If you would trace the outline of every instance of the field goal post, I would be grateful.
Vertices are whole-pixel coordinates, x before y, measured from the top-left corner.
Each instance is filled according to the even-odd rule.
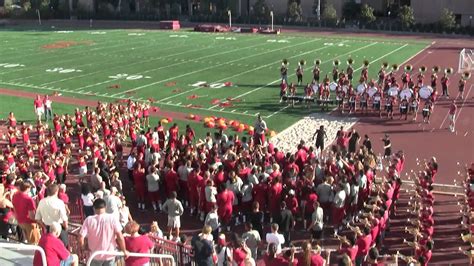
[[[463,49],[460,51],[459,58],[459,62],[458,73],[462,73],[466,71],[470,71],[469,72],[474,70],[473,63],[474,65],[474,51],[471,49]]]

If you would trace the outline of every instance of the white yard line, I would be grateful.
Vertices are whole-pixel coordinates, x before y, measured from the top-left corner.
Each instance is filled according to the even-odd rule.
[[[41,86],[37,86],[30,84],[25,84],[21,85],[17,83],[12,83],[1,81],[0,80],[0,84],[15,86],[32,88],[33,89],[51,91],[58,92],[62,93],[62,92],[66,93],[67,92],[60,88],[47,87]],[[112,99],[116,100],[121,99],[131,99],[137,102],[137,98],[127,97],[123,95],[117,96],[113,96],[109,95],[105,96],[98,94],[93,96],[95,96]],[[254,115],[249,114],[240,112],[233,112],[224,110],[220,111],[214,109],[213,112],[217,112],[229,114],[234,114],[253,117]],[[86,92],[82,91],[72,91],[68,92],[68,93],[86,96],[91,96],[91,91]],[[183,108],[183,105],[174,104],[170,102],[166,103],[161,103],[159,104],[164,105]],[[207,108],[199,107],[192,107],[194,108],[189,108],[191,113],[193,109],[199,110],[208,111]]]
[[[233,97],[233,99],[237,99],[264,88],[274,84],[280,81],[281,81],[281,79],[277,79],[277,80],[271,82],[265,85],[254,89],[239,95],[235,97]],[[375,42],[351,51],[341,55],[339,55],[336,57],[335,58],[346,55],[371,46],[377,44],[377,42]],[[316,50],[312,50],[292,57],[295,57],[300,56],[306,54],[314,52]],[[212,109],[218,106],[219,105],[213,105],[213,106],[208,109]],[[332,60],[327,60],[322,62],[322,63],[326,63]],[[296,73],[288,75],[288,77],[294,76],[295,74]],[[317,48],[316,51],[318,50]]]
[[[212,83],[210,84],[220,82],[231,79],[231,78],[245,74],[274,64],[279,62],[281,61],[276,61],[257,67],[251,69],[243,72],[238,72],[240,73],[218,80],[213,82],[209,82]],[[202,89],[202,87],[198,87],[193,89],[184,91],[180,93],[170,96],[160,100],[158,101],[163,101],[165,100],[174,98],[179,96],[185,94],[198,90]],[[301,43],[294,45],[290,46],[286,46],[282,48],[271,50],[266,52],[253,55],[251,57],[255,56],[259,56],[263,54],[276,52],[276,51],[284,49],[289,49],[287,48],[307,43],[308,42],[303,42],[305,43]],[[325,47],[319,48],[315,51],[324,49],[329,48],[329,46],[325,46]],[[223,64],[232,64],[233,60],[229,62]],[[315,39],[318,40],[320,39]],[[243,59],[245,58],[240,58]]]
[[[456,123],[460,116],[460,114],[463,108],[465,103],[468,98],[471,91],[474,86],[474,84],[471,84],[470,88],[465,96],[461,106],[459,109],[459,111],[456,116],[455,119],[455,121]]]
[[[259,54],[253,54],[248,56],[239,58],[238,59],[219,64],[214,65],[183,74],[165,79],[141,86],[122,92],[122,93],[126,93],[139,90],[148,87],[164,82],[178,78],[190,75],[201,72],[207,70],[222,66],[230,63],[239,61],[248,58],[249,58],[261,55]],[[250,45],[249,47],[245,47],[240,49],[231,50],[224,52],[223,52],[211,55],[213,56],[233,52],[236,50],[246,49],[251,47]],[[307,44],[305,43],[313,42],[320,39],[314,39],[309,41],[297,44],[298,45]],[[274,49],[279,50],[290,47],[292,46],[286,46],[286,47],[278,49]],[[178,64],[182,64],[186,62],[179,62],[181,63],[176,63]],[[268,43],[264,43],[265,45]],[[144,73],[147,71],[143,72]]]

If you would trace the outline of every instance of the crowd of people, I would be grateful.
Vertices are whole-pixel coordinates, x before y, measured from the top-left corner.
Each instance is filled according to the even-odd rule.
[[[367,135],[361,145],[359,132],[339,130],[334,145],[324,153],[325,128],[321,127],[316,133],[316,146],[301,141],[295,153],[284,153],[265,140],[266,123],[260,116],[257,120],[255,136],[248,138],[220,130],[213,135],[209,133],[202,139],[197,139],[191,127],[187,126],[182,135],[176,123],[168,129],[160,122],[154,127],[149,127],[150,105],[129,101],[124,104],[98,102],[96,108],[76,109],[75,114],[53,115],[51,128],[39,116],[35,126],[17,122],[13,113],[8,116],[7,131],[0,155],[1,173],[0,229],[3,238],[17,230],[20,240],[31,244],[38,244],[47,251],[47,260],[55,266],[59,260],[62,265],[77,264],[78,258],[65,249],[69,246],[67,234],[69,210],[65,184],[73,175],[79,175],[81,184],[81,199],[85,219],[80,230],[80,241],[82,248],[91,252],[101,250],[112,251],[118,249],[124,252],[127,265],[142,265],[149,259],[128,257],[129,252],[150,252],[154,243],[148,239],[164,238],[183,243],[187,240],[180,232],[182,215],[185,211],[201,219],[204,225],[202,232],[191,239],[195,259],[198,265],[226,265],[231,262],[235,265],[254,265],[256,259],[261,259],[268,265],[322,265],[324,261],[321,242],[327,232],[341,239],[340,256],[341,263],[368,264],[377,265],[386,230],[400,194],[401,179],[405,158],[403,152],[394,153],[388,135],[384,139],[384,158],[377,156]],[[134,221],[123,194],[133,189],[138,209],[158,215],[162,211],[168,216],[167,230],[164,234],[156,222],[148,234]],[[432,232],[425,228],[432,219],[432,205],[431,183],[435,174],[435,167],[421,178],[419,187],[420,211],[427,219],[420,222],[421,232],[428,230],[428,236],[420,246],[428,245]],[[310,232],[299,253],[291,243],[295,226]],[[100,255],[93,261],[99,265],[112,265],[115,256]],[[414,258],[422,263],[430,259],[422,252]],[[246,231],[241,236],[233,233],[243,223]],[[43,102],[39,96],[34,104],[37,111],[37,102]],[[386,174],[382,164],[389,166]]]
[[[470,264],[474,264],[474,251],[473,247],[474,243],[474,163],[471,163],[470,167],[465,170],[465,175],[460,176],[465,178],[461,181],[465,190],[466,194],[462,196],[459,204],[461,207],[461,226],[462,230],[461,237],[462,241],[469,245],[467,249],[459,248],[462,253],[469,257]]]
[[[306,107],[310,108],[312,102],[318,102],[323,110],[329,110],[329,104],[334,103],[340,112],[366,114],[370,113],[377,114],[380,118],[384,116],[394,120],[394,114],[398,106],[399,119],[407,120],[410,115],[415,122],[421,109],[423,123],[429,123],[436,102],[439,97],[439,90],[440,86],[443,97],[449,98],[450,77],[453,73],[452,68],[447,68],[440,79],[437,77],[441,67],[434,66],[429,81],[425,81],[426,66],[421,66],[416,76],[411,65],[407,65],[401,75],[397,75],[398,65],[393,65],[390,71],[388,63],[384,63],[378,73],[376,79],[369,79],[369,62],[364,60],[358,85],[353,82],[354,70],[353,66],[354,61],[349,58],[346,71],[340,69],[340,61],[335,59],[332,74],[332,81],[327,75],[321,80],[320,60],[316,60],[311,83],[303,84],[304,61],[299,62],[296,71],[297,83],[288,83],[288,61],[284,59],[280,71],[281,76],[280,93],[280,102],[286,101],[294,107],[296,101],[304,102]],[[470,73],[464,73],[458,81],[458,94],[452,102],[449,113],[450,121],[450,130],[454,132],[454,127],[456,108],[456,100],[463,99],[466,82],[470,77]],[[303,86],[303,94],[297,94],[297,86]]]

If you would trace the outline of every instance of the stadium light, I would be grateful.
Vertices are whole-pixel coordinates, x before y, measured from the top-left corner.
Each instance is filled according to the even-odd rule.
[[[271,29],[273,32],[274,28],[274,16],[273,11],[270,11],[271,21]]]
[[[228,10],[229,22],[229,28],[233,27],[232,26],[231,18],[232,18],[231,14],[231,10]]]

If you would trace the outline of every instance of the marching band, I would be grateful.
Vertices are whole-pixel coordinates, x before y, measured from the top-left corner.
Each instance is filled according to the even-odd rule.
[[[407,120],[410,114],[415,122],[421,103],[423,122],[428,123],[438,94],[437,90],[438,80],[437,74],[442,69],[438,66],[433,66],[429,85],[425,83],[426,66],[421,66],[414,75],[413,65],[407,64],[404,68],[401,77],[401,86],[397,80],[398,64],[393,64],[390,69],[388,62],[383,63],[377,75],[377,80],[369,78],[368,71],[370,64],[369,60],[364,60],[361,69],[361,74],[358,85],[353,85],[354,70],[353,66],[355,62],[352,58],[348,58],[346,71],[340,69],[342,63],[338,60],[333,60],[332,81],[327,74],[320,84],[321,70],[321,59],[314,60],[312,83],[305,86],[303,95],[297,95],[296,90],[297,86],[292,84],[287,88],[287,80],[288,62],[285,58],[282,64],[281,73],[282,81],[280,95],[280,102],[287,102],[293,107],[298,102],[303,102],[306,108],[311,108],[312,103],[318,104],[322,111],[329,111],[331,105],[336,105],[339,112],[352,114],[357,113],[366,114],[370,112],[393,119],[397,107],[399,111],[399,118]],[[454,72],[452,68],[446,68],[440,81],[443,95],[448,97],[449,76]],[[296,70],[297,82],[298,86],[303,84],[303,74],[305,61],[301,59]],[[470,78],[470,73],[466,72],[462,76],[459,82],[459,94],[462,100],[466,80]]]

